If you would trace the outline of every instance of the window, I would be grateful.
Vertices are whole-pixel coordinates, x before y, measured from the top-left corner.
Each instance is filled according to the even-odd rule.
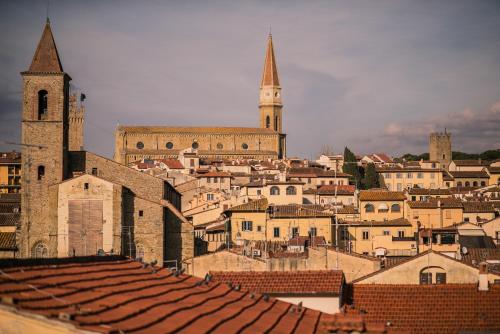
[[[197,142],[193,142],[192,144],[192,148],[194,149],[198,149],[199,145]]]
[[[423,173],[422,172],[418,172],[417,174],[417,178],[422,179],[423,177]]]
[[[455,244],[455,234],[447,233],[449,234],[441,234],[441,244]]]
[[[32,257],[37,258],[47,258],[48,256],[48,249],[46,245],[40,242],[33,247],[32,253]]]
[[[401,183],[397,183],[397,191],[402,191],[402,184]]]
[[[139,141],[138,143],[137,141],[136,148],[139,149],[143,149],[144,147],[144,146],[143,142]]]
[[[169,149],[173,149],[174,146],[172,142],[167,142],[166,144],[166,148]]]
[[[214,183],[218,183],[219,181],[218,177],[214,177],[213,180],[214,178]]]
[[[470,187],[470,182],[468,181],[465,182],[465,187]]]
[[[435,179],[435,173],[431,173],[430,175],[431,179]]]
[[[481,181],[481,183],[480,183],[482,187],[486,186],[486,185],[485,181]]]
[[[315,227],[311,227],[309,232],[309,236],[312,237],[316,237],[317,235],[317,228]]]
[[[41,166],[38,166],[37,172],[37,176],[38,180],[43,180],[45,175],[45,167],[43,165],[39,165]]]
[[[88,190],[89,188],[89,183],[84,183],[84,190]]]
[[[390,235],[390,231],[386,230],[384,230],[383,233],[384,236],[389,236]]]
[[[446,284],[446,273],[436,273],[436,284]]]
[[[143,217],[144,215],[144,211],[143,210],[139,210],[138,213],[139,217]]]
[[[411,173],[407,173],[407,178],[413,178],[413,174]]]
[[[222,143],[218,143],[216,147],[217,147],[218,150],[222,150],[223,148],[223,144]]]
[[[260,189],[258,190],[257,191],[257,195],[261,195],[262,191]]]
[[[400,179],[401,177],[402,179],[402,174],[398,172],[397,174],[396,172],[396,178]]]
[[[373,205],[369,203],[365,205],[365,211],[368,212],[375,212],[375,210],[374,205]]]
[[[286,194],[289,195],[296,195],[297,193],[297,191],[295,187],[293,186],[288,186],[286,189]]]
[[[432,273],[423,272],[421,273],[420,274],[420,284],[424,285],[431,284],[432,284]]]
[[[38,120],[47,120],[48,118],[48,92],[45,90],[40,90],[38,93]]]
[[[252,231],[252,227],[253,223],[252,221],[242,221],[242,231]]]
[[[384,213],[389,211],[389,207],[386,205],[388,204],[382,203],[378,206],[378,212],[382,212]]]
[[[98,168],[94,167],[92,169],[92,175],[97,176],[98,172]]]
[[[136,244],[135,247],[135,258],[138,259],[144,259],[144,246],[141,244]]]
[[[210,193],[208,194],[207,195],[207,200],[209,201],[213,201],[214,199],[214,194]]]
[[[445,210],[445,215],[446,219],[451,219],[451,210]]]
[[[274,129],[276,131],[278,131],[278,124],[279,120],[278,116],[275,116],[275,120]]]
[[[262,226],[260,225],[258,226],[257,227],[257,232],[261,232],[262,230]]]
[[[478,182],[477,181],[473,181],[473,186],[476,187],[478,186]]]
[[[207,183],[211,183],[211,177],[207,177],[206,181]]]
[[[270,195],[280,195],[280,191],[279,187],[275,186],[274,186],[270,188]]]
[[[273,234],[275,238],[279,238],[280,236],[280,228],[278,227],[274,227],[273,232]]]
[[[364,230],[363,232],[362,230],[362,239],[364,240],[368,240],[369,238],[369,232],[368,230]]]
[[[431,167],[432,165],[432,168],[436,168],[436,163],[432,163]],[[431,176],[432,178],[434,177],[432,176]],[[432,175],[434,175],[433,173]]]
[[[268,116],[266,116],[266,128],[270,128],[270,117]]]
[[[292,227],[292,238],[300,236],[299,235],[299,228],[297,227]]]
[[[464,217],[464,222],[469,222],[470,220],[470,218],[468,217]]]
[[[404,230],[398,230],[398,236],[399,238],[403,238],[405,237],[405,233]]]
[[[401,212],[401,208],[399,204],[393,204],[391,207],[391,212]]]
[[[385,178],[389,179],[390,177],[391,179],[391,173],[385,173]]]
[[[311,178],[308,178],[307,183],[310,184],[311,184],[312,180],[311,182]]]
[[[461,187],[462,186],[462,182],[460,181],[457,182],[457,187]],[[449,187],[449,184],[448,185]]]
[[[194,167],[195,165],[195,159],[190,159],[190,167]]]
[[[450,187],[450,182],[446,182],[446,186],[449,187]]]
[[[245,151],[246,150],[248,149],[248,144],[244,143],[243,142],[242,147]]]

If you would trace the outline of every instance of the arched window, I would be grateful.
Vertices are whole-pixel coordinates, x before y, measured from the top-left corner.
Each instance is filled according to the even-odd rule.
[[[40,90],[38,93],[38,120],[46,120],[48,117],[48,92],[45,90]]]
[[[485,181],[481,181],[481,186],[486,186],[486,185]]]
[[[32,252],[32,257],[35,258],[47,258],[48,256],[48,250],[47,246],[43,243],[41,242],[39,242],[33,247]]]
[[[389,210],[389,208],[387,204],[385,203],[381,203],[378,207],[378,212],[388,212]]]
[[[266,116],[266,128],[270,128],[270,117],[268,116]]]
[[[278,116],[275,116],[274,130],[277,131],[278,131],[278,123],[279,119]]]
[[[365,211],[368,212],[375,212],[375,209],[373,204],[368,203],[368,204],[365,205]]]
[[[274,186],[270,188],[270,195],[280,195],[280,191],[279,187],[275,186]]]
[[[297,193],[297,191],[295,187],[293,186],[288,186],[286,189],[286,194],[289,195],[296,195]]]
[[[457,187],[461,187],[462,186],[462,182],[460,181],[457,182]]]
[[[399,204],[393,204],[391,207],[391,212],[401,212],[401,208]]]
[[[478,182],[477,181],[473,181],[473,186],[476,187],[478,186]]]
[[[426,267],[421,270],[420,273],[420,284],[446,284],[446,271],[441,267],[433,266],[429,266],[431,267]]]
[[[144,146],[143,142],[139,141],[138,143],[137,141],[136,148],[139,149],[143,149],[144,147]]]
[[[470,182],[469,181],[465,181],[465,187],[470,187]]]

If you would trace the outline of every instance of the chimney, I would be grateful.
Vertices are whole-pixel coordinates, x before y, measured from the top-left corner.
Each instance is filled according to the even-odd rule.
[[[478,290],[481,291],[487,291],[489,290],[488,281],[488,264],[485,262],[481,262],[479,265],[479,279]]]

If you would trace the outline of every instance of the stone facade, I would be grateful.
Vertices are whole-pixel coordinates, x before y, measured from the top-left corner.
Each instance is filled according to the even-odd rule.
[[[84,123],[85,109],[82,104],[78,105],[76,93],[70,96],[69,117],[69,151],[78,151],[83,150],[84,144]]]
[[[436,161],[440,163],[443,169],[447,169],[452,159],[451,134],[446,132],[442,133],[431,133],[429,141],[429,161]]]
[[[260,92],[259,106],[260,114],[260,128],[242,127],[167,127],[145,126],[119,126],[115,133],[115,161],[126,164],[146,158],[156,159],[177,158],[181,151],[190,148],[196,149],[200,158],[221,159],[255,159],[262,160],[284,158],[286,154],[286,136],[283,132],[282,121],[282,111],[281,88],[279,83],[271,35],[269,37]]]
[[[48,21],[29,70],[23,73],[23,92],[22,136],[23,148],[22,160],[23,182],[21,227],[16,238],[21,257],[52,257],[92,255],[99,251],[143,258],[147,262],[156,260],[160,266],[164,261],[173,259],[178,262],[193,256],[194,233],[192,225],[181,215],[181,195],[166,181],[127,167],[116,162],[82,150],[84,109],[76,106],[76,97],[69,98],[69,83],[71,79],[63,70]]]

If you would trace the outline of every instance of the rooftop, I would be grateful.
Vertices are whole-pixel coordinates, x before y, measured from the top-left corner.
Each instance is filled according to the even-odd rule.
[[[241,272],[210,272],[214,281],[225,283],[231,283],[234,285],[240,285],[241,289],[257,293],[277,295],[332,295],[339,296],[341,292],[343,280],[343,272],[339,270],[319,270],[317,271],[298,271],[288,272],[284,271],[274,272],[253,272],[249,271]]]
[[[362,201],[404,201],[406,197],[405,196],[403,192],[392,191],[376,190],[362,190],[359,194],[359,200]]]
[[[134,332],[149,333],[199,333],[201,328],[206,333],[261,333],[265,332],[282,333],[313,333],[317,331],[317,324],[322,321],[323,314],[313,310],[302,308],[258,294],[242,291],[226,284],[205,280],[182,274],[177,274],[167,269],[156,269],[128,259],[116,257],[90,257],[86,258],[0,261],[2,272],[0,276],[0,296],[5,307],[32,313],[71,325],[83,330],[102,333]]]

